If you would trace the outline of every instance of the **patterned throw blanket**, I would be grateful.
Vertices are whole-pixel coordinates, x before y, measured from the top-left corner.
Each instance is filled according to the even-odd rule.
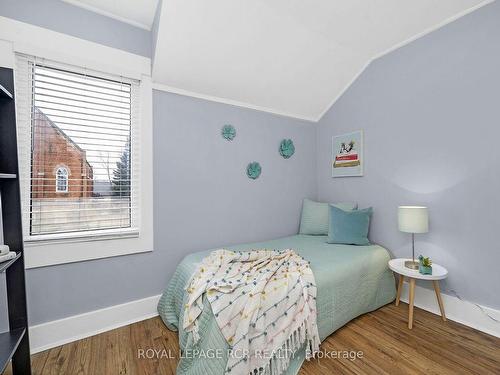
[[[203,309],[203,294],[207,297],[218,325],[230,348],[226,369],[226,373],[235,374],[254,374],[279,375],[287,368],[290,360],[302,346],[306,345],[306,358],[314,357],[319,348],[320,341],[316,321],[316,288],[314,276],[308,262],[291,249],[281,251],[269,250],[256,250],[248,252],[236,252],[224,250],[213,251],[198,267],[187,288],[189,298],[185,307],[183,329],[192,333],[195,343],[199,338],[197,320]]]

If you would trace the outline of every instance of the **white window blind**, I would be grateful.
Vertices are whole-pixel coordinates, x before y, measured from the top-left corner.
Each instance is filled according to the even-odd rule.
[[[29,235],[29,239],[67,237],[72,235],[94,235],[98,233],[120,232],[125,233],[138,228],[139,164],[138,120],[139,116],[138,82],[120,77],[112,77],[77,67],[64,65],[24,55],[17,55],[16,68],[16,83],[20,177],[22,191],[24,233]]]

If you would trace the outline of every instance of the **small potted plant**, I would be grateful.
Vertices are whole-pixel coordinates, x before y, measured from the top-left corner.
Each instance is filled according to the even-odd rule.
[[[420,255],[418,259],[419,259],[419,272],[422,274],[432,274],[432,262],[430,258],[429,257],[425,257],[421,255]]]

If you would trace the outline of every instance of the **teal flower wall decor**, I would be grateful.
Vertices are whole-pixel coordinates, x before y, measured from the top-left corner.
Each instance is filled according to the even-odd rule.
[[[260,176],[261,172],[261,167],[259,163],[257,162],[252,162],[248,164],[247,169],[247,176],[252,179],[256,179]]]
[[[235,128],[231,125],[227,124],[222,127],[222,132],[221,130],[222,137],[228,141],[232,141],[235,137],[236,136],[236,132]]]
[[[282,157],[286,159],[290,158],[294,153],[295,151],[295,147],[292,140],[290,139],[283,139],[280,144],[280,146],[279,151]]]

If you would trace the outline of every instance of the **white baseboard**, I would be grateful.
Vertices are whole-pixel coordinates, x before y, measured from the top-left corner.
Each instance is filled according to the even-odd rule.
[[[157,295],[89,312],[33,326],[29,328],[31,353],[35,353],[107,331],[136,322],[157,316],[157,304],[161,295]]]
[[[497,337],[500,337],[500,323],[494,321],[489,318],[474,304],[466,301],[460,300],[459,298],[442,293],[442,298],[447,319],[452,320]],[[440,315],[439,308],[434,290],[421,287],[417,285],[415,289],[415,298],[414,305],[420,308],[435,314]],[[481,306],[489,315],[500,321],[500,310],[496,310],[488,307]],[[401,301],[408,302],[408,284],[405,282],[401,297]]]

